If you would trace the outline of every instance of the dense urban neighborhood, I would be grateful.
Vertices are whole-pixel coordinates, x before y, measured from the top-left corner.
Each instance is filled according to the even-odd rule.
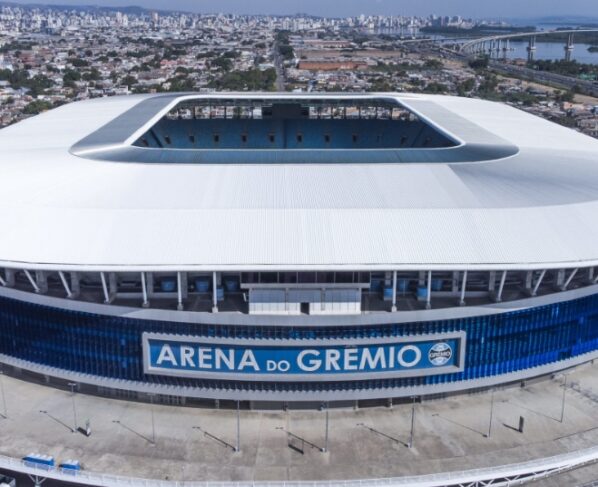
[[[451,54],[451,43],[442,45],[423,42],[448,33],[512,32],[515,28],[506,25],[453,17],[364,16],[338,19],[306,16],[260,16],[214,15],[151,11],[133,7],[125,9],[82,7],[36,7],[5,5],[0,10],[0,127],[65,103],[88,98],[139,93],[197,91],[323,91],[380,92],[391,91],[457,95],[503,101],[598,138],[598,99],[567,90],[538,84],[495,72],[484,58],[473,60]],[[598,74],[598,67],[570,61],[536,63],[533,68],[595,78]],[[525,64],[525,60],[511,59],[512,65]]]

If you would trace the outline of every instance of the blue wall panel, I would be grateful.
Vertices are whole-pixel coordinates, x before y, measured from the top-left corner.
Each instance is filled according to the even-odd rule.
[[[267,390],[274,387],[278,390],[351,390],[378,387],[403,387],[409,385],[437,384],[485,377],[524,369],[563,360],[598,349],[598,295],[520,311],[482,317],[388,325],[353,327],[317,327],[310,328],[208,325],[143,320],[99,315],[58,309],[0,297],[0,352],[13,357],[63,369],[106,377],[169,384],[249,390]],[[463,330],[468,335],[464,371],[459,373],[425,377],[317,383],[292,383],[243,382],[144,375],[143,370],[141,334],[145,331],[159,333],[175,333],[202,337],[271,339],[273,346],[277,339],[350,339],[373,337],[391,337],[415,334],[430,334]]]

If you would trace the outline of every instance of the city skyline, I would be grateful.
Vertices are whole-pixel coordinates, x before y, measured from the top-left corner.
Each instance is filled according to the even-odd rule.
[[[311,0],[275,2],[271,0],[254,0],[250,6],[246,2],[239,0],[202,0],[198,2],[191,0],[112,0],[52,0],[41,2],[33,2],[29,0],[16,0],[10,3],[22,5],[62,5],[66,6],[85,5],[120,8],[135,6],[151,9],[170,10],[179,10],[200,13],[263,14],[286,15],[301,13],[320,16],[335,17],[355,16],[363,14],[368,15],[412,15],[417,16],[434,15],[460,15],[475,18],[538,18],[561,15],[594,18],[598,17],[598,7],[593,0],[570,0],[566,5],[556,0],[531,0],[524,2],[516,0],[505,0],[499,4],[484,2],[473,2],[469,0],[453,0],[449,2],[441,0],[376,0],[366,4],[357,0],[346,0],[340,5],[332,0],[319,1]]]

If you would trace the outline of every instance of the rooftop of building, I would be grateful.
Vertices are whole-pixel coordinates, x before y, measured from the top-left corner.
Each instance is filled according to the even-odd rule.
[[[505,105],[472,99],[425,95],[393,94],[350,95],[227,93],[114,97],[69,104],[0,131],[1,158],[0,222],[5,230],[0,246],[0,265],[7,267],[92,270],[313,270],[324,269],[379,270],[533,269],[598,265],[596,218],[598,203],[597,141]],[[311,102],[333,105],[345,102],[371,104],[378,100],[396,104],[454,143],[453,147],[368,148],[272,150],[266,148],[209,150],[183,149],[159,150],[134,144],[179,104],[215,101],[242,105],[244,100]],[[385,119],[360,120],[373,126]],[[279,160],[281,153],[293,154],[290,160]],[[319,119],[315,123],[347,121]],[[201,160],[209,152],[215,159]],[[251,163],[243,159],[251,152]],[[225,119],[216,122],[241,122]]]

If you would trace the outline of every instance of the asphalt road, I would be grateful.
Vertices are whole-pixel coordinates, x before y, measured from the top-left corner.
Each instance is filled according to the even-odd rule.
[[[283,60],[278,50],[278,42],[273,42],[272,52],[274,64],[277,76],[276,83],[276,90],[280,92],[284,92],[285,90],[284,70],[283,65]]]

